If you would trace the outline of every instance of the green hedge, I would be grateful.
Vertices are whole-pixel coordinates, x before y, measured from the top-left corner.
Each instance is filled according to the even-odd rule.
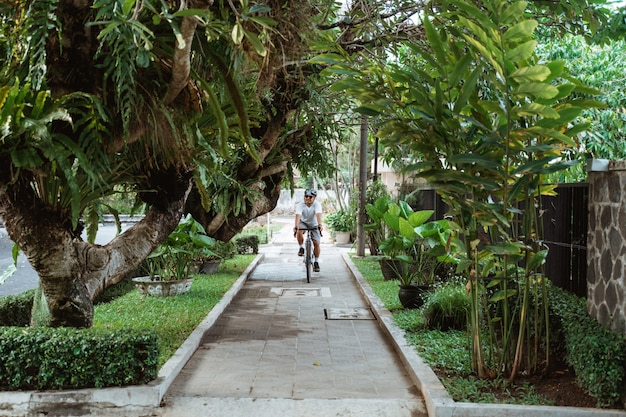
[[[11,295],[0,298],[0,326],[13,326],[24,327],[29,326],[29,323],[32,309],[35,290],[33,289],[16,296]]]
[[[550,297],[552,311],[559,317],[561,330],[564,338],[567,352],[566,359],[568,364],[574,369],[579,385],[585,389],[597,402],[598,407],[612,406],[619,398],[623,390],[626,360],[626,341],[624,336],[602,326],[593,318],[588,315],[585,306],[585,300],[556,287],[552,287]]]
[[[91,329],[0,327],[0,389],[8,390],[98,388],[109,386],[120,386],[147,383],[155,379],[158,373],[158,337],[155,332],[146,330],[142,331],[122,330],[113,332]]]
[[[246,254],[250,253],[254,254],[258,254],[259,246],[259,235],[243,235],[235,239],[236,250],[238,254]]]

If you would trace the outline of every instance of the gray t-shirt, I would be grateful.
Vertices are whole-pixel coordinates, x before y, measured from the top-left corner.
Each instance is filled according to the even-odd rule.
[[[304,229],[307,225],[312,228],[318,227],[316,213],[322,213],[322,208],[321,203],[316,200],[309,208],[304,202],[297,203],[296,208],[296,214],[301,214],[300,222],[298,228]]]

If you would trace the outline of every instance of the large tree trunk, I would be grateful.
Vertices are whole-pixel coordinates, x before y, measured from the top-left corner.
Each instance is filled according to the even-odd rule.
[[[93,324],[93,300],[106,288],[120,281],[136,268],[155,247],[164,240],[176,226],[181,217],[190,186],[190,174],[170,172],[154,176],[154,181],[159,181],[159,190],[155,196],[160,202],[152,207],[144,219],[105,245],[89,244],[81,238],[81,228],[73,231],[68,214],[52,210],[36,197],[27,179],[22,179],[4,189],[0,188],[0,213],[11,239],[18,244],[39,276],[41,287],[49,313],[49,320],[42,323],[33,322],[32,325],[43,324],[52,326],[89,327]],[[39,314],[33,314],[34,320],[47,320]],[[163,182],[165,176],[170,180]]]

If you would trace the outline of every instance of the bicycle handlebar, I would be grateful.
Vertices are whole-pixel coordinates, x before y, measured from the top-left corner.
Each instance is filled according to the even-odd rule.
[[[317,228],[313,228],[309,227],[306,223],[303,222],[303,223],[306,227],[306,229],[302,229],[298,227],[294,227],[294,238],[297,234],[297,231],[300,230],[305,230],[308,232],[312,231],[317,230],[320,232],[320,237],[324,236],[322,235],[321,226],[319,225],[318,224]]]

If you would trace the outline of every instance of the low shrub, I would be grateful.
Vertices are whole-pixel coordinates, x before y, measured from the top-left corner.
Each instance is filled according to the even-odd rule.
[[[235,243],[237,254],[258,254],[259,246],[259,239],[258,235],[243,235],[235,239]]]
[[[19,295],[11,295],[0,298],[0,326],[13,326],[24,327],[29,326],[35,291],[34,289],[25,292]]]
[[[449,283],[437,287],[433,292],[429,294],[422,309],[426,326],[430,329],[446,330],[450,329],[465,330],[467,325],[467,316],[470,310],[470,300],[468,296],[464,285],[457,283]]]
[[[158,337],[155,331],[122,329],[117,331],[108,331],[89,329],[8,327],[0,329],[0,389],[62,389],[116,386],[147,383],[157,377],[158,370]]]
[[[551,311],[560,318],[560,329],[565,341],[567,363],[574,369],[579,385],[585,389],[597,402],[598,407],[612,406],[619,398],[623,389],[626,359],[626,341],[624,336],[602,326],[586,312],[584,299],[555,287],[550,287]]]

